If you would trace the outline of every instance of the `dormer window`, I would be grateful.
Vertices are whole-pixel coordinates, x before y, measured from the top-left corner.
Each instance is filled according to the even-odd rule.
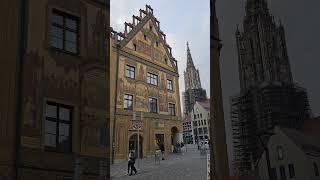
[[[147,36],[145,35],[144,34],[144,39],[147,40]]]
[[[160,46],[159,45],[158,41],[157,43],[156,41],[156,47]]]
[[[165,62],[167,65],[167,58],[165,58]]]
[[[153,28],[152,25],[151,27],[150,25],[149,27],[152,32]]]

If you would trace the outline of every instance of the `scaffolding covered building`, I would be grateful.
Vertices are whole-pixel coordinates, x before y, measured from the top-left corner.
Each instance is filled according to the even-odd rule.
[[[277,125],[291,128],[300,129],[305,121],[311,118],[310,107],[306,90],[293,81],[286,44],[284,28],[282,24],[275,23],[274,18],[269,12],[268,6],[266,0],[246,0],[246,14],[243,23],[243,33],[237,27],[236,34],[238,57],[240,86],[241,90],[239,94],[230,98],[233,145],[233,167],[236,174],[243,175],[254,169],[255,164],[262,152],[262,147],[258,139],[258,134],[270,131]]]

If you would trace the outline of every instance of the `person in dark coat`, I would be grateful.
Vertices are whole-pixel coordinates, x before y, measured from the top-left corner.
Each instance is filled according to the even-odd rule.
[[[134,165],[135,163],[135,157],[133,152],[131,151],[129,152],[128,161],[128,173],[130,177],[133,173],[133,171],[134,171],[136,175],[137,171]],[[129,174],[129,170],[131,169],[131,171]]]
[[[163,142],[162,144],[161,142],[159,146],[161,151],[162,156],[162,160],[164,160],[164,152],[165,150]]]

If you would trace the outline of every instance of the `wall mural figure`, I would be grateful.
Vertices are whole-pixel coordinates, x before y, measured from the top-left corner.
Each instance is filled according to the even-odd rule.
[[[119,82],[117,90],[118,88],[118,92],[115,93],[118,93],[117,101],[117,105],[123,105],[123,97],[122,99],[123,95],[124,83],[123,78],[121,78],[120,77]]]
[[[139,66],[139,71],[138,80],[144,81],[145,80],[144,69],[142,65]]]
[[[166,99],[166,92],[165,94],[162,90],[160,93],[159,91],[159,110],[163,112],[167,112]]]

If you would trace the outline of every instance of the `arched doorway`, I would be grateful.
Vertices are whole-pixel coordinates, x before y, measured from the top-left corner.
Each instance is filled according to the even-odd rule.
[[[171,145],[173,145],[173,146],[177,143],[178,139],[178,132],[179,132],[177,127],[172,127],[171,130]]]
[[[138,151],[138,138],[137,134],[133,134],[129,139],[129,150],[134,150],[136,157],[137,155],[136,151],[137,153]],[[140,134],[139,136],[139,150],[140,152],[139,157],[142,158],[143,158],[143,138]]]

